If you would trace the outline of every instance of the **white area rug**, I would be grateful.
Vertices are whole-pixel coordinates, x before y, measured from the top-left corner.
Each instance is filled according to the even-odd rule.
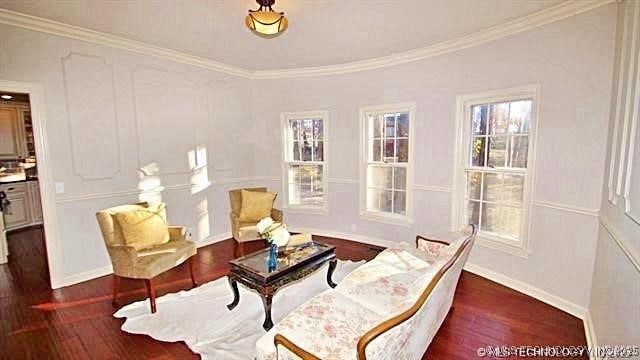
[[[255,343],[265,332],[262,326],[264,319],[264,312],[262,302],[258,294],[251,291],[239,283],[240,301],[237,307],[230,311],[225,306],[232,302],[233,296],[225,276],[191,290],[165,295],[157,299],[157,313],[150,314],[148,299],[127,305],[113,315],[118,318],[127,318],[121,330],[131,333],[148,335],[155,339],[170,342],[184,341],[192,351],[201,355],[203,359],[217,359],[233,360],[255,359]],[[318,271],[299,282],[280,289],[273,298],[272,317],[274,324],[303,303],[323,291],[330,288],[326,282],[326,278],[328,263]],[[338,283],[348,274],[364,262],[339,261],[332,280]]]

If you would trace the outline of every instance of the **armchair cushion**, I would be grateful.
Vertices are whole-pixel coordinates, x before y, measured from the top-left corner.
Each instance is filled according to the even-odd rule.
[[[165,204],[163,203],[145,208],[131,209],[115,213],[116,222],[119,227],[126,246],[130,246],[137,250],[145,249],[167,243],[170,239],[166,218],[166,213]]]
[[[268,192],[260,192],[248,191],[243,189],[241,192],[242,202],[239,217],[240,222],[257,222],[263,218],[271,216],[274,201],[278,193]]]

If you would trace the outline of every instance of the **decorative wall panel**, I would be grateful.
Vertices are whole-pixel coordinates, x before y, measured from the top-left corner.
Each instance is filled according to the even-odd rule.
[[[66,96],[66,101],[69,123],[70,140],[74,174],[84,180],[94,180],[111,178],[120,172],[120,148],[116,107],[113,68],[103,58],[81,54],[71,53],[62,59],[62,66]]]
[[[140,169],[154,164],[158,172],[153,175],[184,174],[189,173],[193,166],[189,160],[197,146],[196,133],[207,121],[207,104],[206,87],[191,80],[182,74],[160,69],[141,67],[137,67],[132,72],[132,77],[138,145],[138,160]]]

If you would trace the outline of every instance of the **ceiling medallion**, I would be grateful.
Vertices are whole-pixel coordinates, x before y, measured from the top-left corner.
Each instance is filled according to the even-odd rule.
[[[271,9],[276,0],[255,0],[261,6],[256,10],[249,10],[249,14],[246,16],[245,20],[246,26],[259,36],[270,38],[277,36],[286,30],[288,26],[288,21],[283,12],[277,12]]]

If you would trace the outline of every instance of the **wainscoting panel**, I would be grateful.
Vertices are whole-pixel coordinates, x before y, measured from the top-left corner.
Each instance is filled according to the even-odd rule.
[[[62,66],[69,122],[69,136],[72,149],[72,162],[74,174],[84,180],[95,180],[112,178],[121,171],[120,156],[120,146],[118,134],[118,124],[116,108],[113,69],[103,58],[70,52],[68,56],[62,58]]]

